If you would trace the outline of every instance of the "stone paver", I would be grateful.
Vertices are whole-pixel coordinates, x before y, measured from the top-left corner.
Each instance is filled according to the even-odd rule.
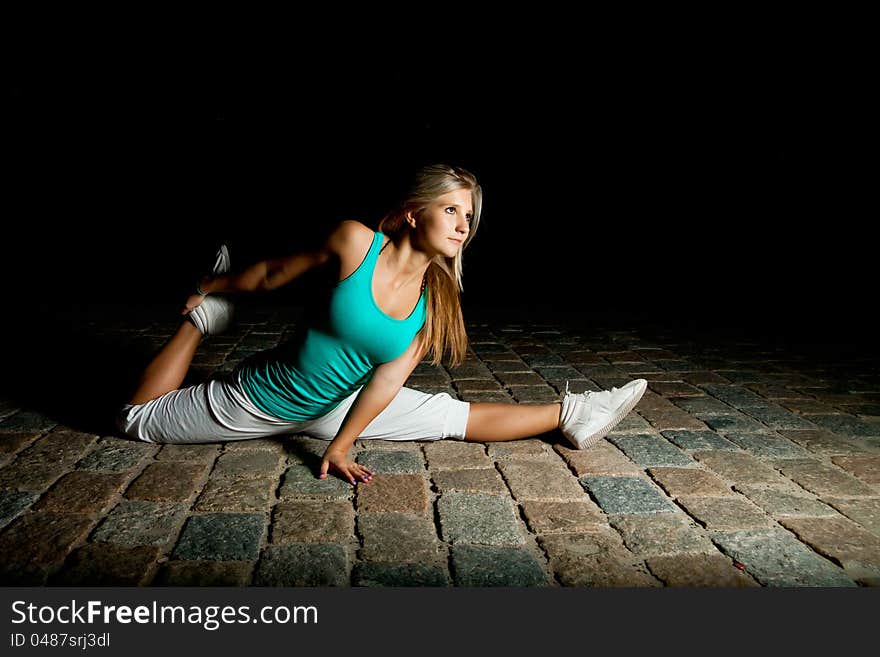
[[[750,434],[728,433],[726,437],[748,453],[759,458],[763,457],[780,459],[809,457],[811,455],[805,449],[784,438],[766,434]]]
[[[274,500],[274,493],[278,485],[277,477],[265,477],[259,478],[244,478],[222,477],[209,479],[198,499],[194,509],[201,512],[220,511],[236,511],[240,512],[255,511],[262,511],[268,508]]]
[[[128,478],[128,474],[112,474],[75,471],[62,477],[40,500],[35,507],[36,510],[53,511],[63,513],[99,513],[108,508]]]
[[[389,450],[368,450],[360,453],[357,457],[357,462],[368,468],[376,475],[385,474],[425,474],[425,465],[423,456],[420,452]]]
[[[877,495],[876,490],[842,470],[813,459],[783,460],[776,464],[783,474],[791,479],[804,488],[821,497],[827,496],[836,497],[867,496]]]
[[[743,494],[775,518],[790,516],[831,517],[837,515],[833,509],[810,495],[805,491],[795,493],[791,491],[752,485],[736,485],[735,490]]]
[[[836,456],[831,459],[834,464],[842,468],[862,481],[871,485],[880,485],[880,455],[865,455],[863,456]]]
[[[92,535],[91,541],[132,546],[143,545],[161,546],[174,543],[187,514],[187,505],[181,504],[123,500],[108,514]]]
[[[588,476],[580,478],[581,484],[589,493],[595,497],[599,505],[606,514],[623,513],[648,513],[671,512],[675,509],[672,504],[658,488],[645,479],[630,477],[601,477]]]
[[[607,519],[599,508],[591,500],[551,502],[544,501],[522,501],[522,510],[530,529],[537,534],[584,531],[594,530],[598,525],[607,525]]]
[[[587,587],[646,587],[661,586],[660,582],[649,573],[640,560],[625,548],[619,535],[610,528],[596,532],[539,536],[538,541],[548,556],[550,565],[559,583],[564,586]]]
[[[232,561],[228,562],[216,561],[191,561],[179,560],[166,562],[152,583],[158,586],[223,586],[240,587],[247,586],[250,582],[254,565],[250,562]]]
[[[190,517],[182,532],[173,554],[175,559],[234,560],[256,560],[259,551],[260,541],[264,531],[265,518],[259,514],[218,513]]]
[[[37,494],[24,491],[0,491],[0,530],[14,520],[17,516],[27,509],[38,498]]]
[[[826,497],[825,501],[845,516],[858,523],[876,535],[880,535],[880,497],[876,498],[844,498]]]
[[[675,445],[682,449],[691,451],[702,450],[737,450],[738,446],[715,432],[709,431],[670,431],[662,431],[662,435]]]
[[[425,451],[430,471],[445,470],[452,470],[472,468],[482,468],[493,467],[492,460],[487,456],[484,445],[475,443],[466,443],[454,441],[444,441],[425,445]]]
[[[809,451],[819,455],[856,455],[864,453],[864,448],[852,442],[825,430],[814,429],[816,430],[779,430],[778,433],[784,437],[800,445]]]
[[[216,478],[220,476],[226,476],[240,479],[247,478],[262,478],[270,476],[276,476],[286,463],[284,457],[276,452],[268,450],[249,450],[223,453],[217,460],[211,474],[212,478]]]
[[[677,497],[681,495],[710,496],[720,496],[733,494],[729,486],[712,472],[696,468],[654,467],[648,470],[649,474],[666,492],[670,497]]]
[[[496,496],[477,493],[463,493],[451,492],[441,496],[437,503],[443,540],[452,544],[463,543],[471,543],[497,546],[522,544],[524,540],[520,533],[513,506],[510,500]]]
[[[657,513],[646,517],[642,514],[628,515],[624,514],[611,516],[611,525],[620,532],[626,546],[630,551],[639,556],[686,552],[715,552],[715,548],[707,536],[686,515],[679,513]]]
[[[122,472],[131,470],[145,459],[155,455],[158,450],[157,446],[146,443],[109,437],[100,439],[93,450],[82,459],[77,465],[77,469],[91,471]]]
[[[493,586],[518,587],[545,586],[550,583],[543,569],[533,554],[522,548],[467,545],[455,545],[452,549],[452,567],[456,586],[468,587],[489,587]]]
[[[377,475],[369,482],[365,484],[359,484],[356,503],[358,512],[397,512],[423,514],[429,513],[430,507],[430,500],[428,494],[428,484],[424,477],[420,475],[402,474],[404,475]]]
[[[862,577],[880,577],[880,538],[847,519],[843,518],[783,518],[780,523],[793,532],[804,542],[816,551],[841,565],[852,578],[857,580]]]
[[[721,450],[693,452],[694,458],[707,468],[718,474],[721,478],[734,483],[764,483],[785,485],[786,481],[775,470],[759,461],[755,456],[744,453]]]
[[[763,529],[723,533],[714,536],[713,541],[726,553],[738,562],[744,564],[746,571],[764,586],[783,587],[815,586],[824,587],[849,587],[858,586],[838,566],[818,555],[791,534],[781,529]]]
[[[737,568],[730,558],[716,552],[707,554],[681,554],[656,556],[646,559],[646,564],[654,576],[670,587],[693,588],[691,587],[735,588],[760,586],[755,580]]]
[[[440,494],[452,491],[469,492],[478,492],[501,495],[508,495],[509,491],[507,486],[496,469],[492,468],[483,468],[479,469],[453,470],[442,470],[432,474],[432,479]]]
[[[739,496],[729,497],[701,497],[685,495],[677,498],[679,503],[689,515],[694,518],[709,530],[730,531],[741,529],[769,527],[773,525],[773,520],[766,514],[762,508]]]
[[[655,435],[630,435],[625,436],[613,436],[608,438],[634,462],[641,467],[658,466],[684,466],[694,464],[693,460],[687,455],[662,437]]]
[[[445,567],[437,565],[428,565],[416,563],[402,563],[369,562],[357,565],[353,573],[353,586],[392,587],[444,587],[450,585],[450,579]]]
[[[302,500],[278,504],[274,507],[271,543],[276,544],[303,543],[344,543],[353,539],[355,515],[351,502],[345,501],[322,501]]]
[[[625,454],[612,444],[601,440],[598,444],[587,450],[576,450],[560,445],[554,447],[579,478],[587,475],[640,475],[642,470],[628,458]]]
[[[561,462],[557,464],[529,461],[512,460],[499,463],[500,470],[515,499],[521,502],[525,500],[576,500],[584,498],[584,491],[570,472]]]
[[[488,444],[488,449],[489,457],[497,461],[509,459],[524,459],[528,460],[533,459],[543,460],[551,456],[551,452],[545,442],[535,439],[522,439],[517,441],[493,443]]]
[[[351,568],[348,555],[342,546],[330,544],[291,544],[293,545],[269,546],[263,551],[254,576],[254,585],[260,586],[302,587],[307,586],[323,587],[328,586],[345,587],[350,585],[350,572]]]
[[[209,466],[205,463],[173,462],[156,462],[149,465],[132,483],[124,493],[125,497],[132,500],[147,500],[161,502],[183,502],[189,500],[201,487]]]
[[[363,537],[363,547],[359,553],[360,558],[370,562],[375,561],[401,563],[406,562],[436,562],[445,558],[445,551],[438,540],[434,523],[431,519],[418,515],[399,513],[364,513],[358,517],[358,533]]]
[[[0,535],[0,584],[33,586],[44,584],[49,568],[61,562],[74,544],[84,539],[94,522],[90,516],[79,514],[62,514],[47,511],[24,514],[11,523]]]
[[[353,487],[347,482],[335,476],[329,476],[325,479],[318,479],[315,469],[305,465],[294,464],[290,467],[283,476],[282,485],[279,491],[279,498],[285,500],[298,498],[333,499],[350,499],[353,495]]]
[[[78,549],[70,555],[59,573],[52,578],[51,584],[66,586],[141,586],[148,582],[156,566],[156,561],[159,555],[158,548],[151,546],[128,546],[105,544],[89,544]]]

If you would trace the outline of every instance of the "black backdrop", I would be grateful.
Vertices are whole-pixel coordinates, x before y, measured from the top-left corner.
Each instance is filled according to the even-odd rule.
[[[834,73],[775,49],[710,55],[669,48],[627,56],[615,51],[601,59],[500,57],[459,69],[430,68],[402,57],[332,63],[247,63],[213,59],[168,63],[104,56],[90,62],[59,56],[40,62],[24,59],[4,85],[9,189],[3,242],[4,284],[18,312],[31,304],[178,303],[221,241],[229,244],[235,266],[312,247],[341,219],[358,218],[372,227],[398,195],[415,166],[445,160],[472,170],[484,186],[484,211],[478,235],[466,253],[464,304],[467,309],[512,307],[511,320],[538,319],[552,309],[722,327],[781,336],[850,340],[870,334],[866,310],[873,304],[873,245],[854,228],[864,216],[854,200],[867,180],[851,101]],[[309,291],[297,284],[272,296],[276,302],[294,302]]]

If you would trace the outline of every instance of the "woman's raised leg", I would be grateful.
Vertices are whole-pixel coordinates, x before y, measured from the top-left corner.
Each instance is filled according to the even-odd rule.
[[[464,440],[468,441],[481,442],[507,441],[539,435],[553,430],[559,427],[561,408],[561,402],[546,404],[530,404],[476,402],[471,403]]]
[[[188,371],[196,350],[202,338],[201,332],[191,322],[184,320],[177,331],[163,347],[146,368],[129,403],[136,405],[155,399],[168,392],[179,388]]]

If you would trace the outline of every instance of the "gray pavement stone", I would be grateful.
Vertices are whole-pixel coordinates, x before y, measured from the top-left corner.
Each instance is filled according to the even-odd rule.
[[[350,585],[350,567],[347,554],[343,546],[330,544],[293,544],[278,546],[270,546],[264,549],[254,576],[254,586],[309,587],[346,587]]]
[[[873,486],[880,485],[880,455],[865,455],[861,456],[836,456],[831,459],[834,464],[846,470],[851,474],[866,483]]]
[[[633,477],[586,476],[579,479],[582,486],[595,497],[599,505],[606,514],[625,513],[647,513],[670,512],[674,511],[674,507],[661,491],[645,479]]]
[[[736,408],[763,406],[767,405],[767,400],[739,385],[708,384],[703,386],[704,390],[714,397]]]
[[[750,530],[715,534],[712,539],[723,551],[746,567],[746,572],[759,581],[763,586],[780,587],[853,587],[857,585],[839,567],[815,553],[789,533],[779,528],[774,529]]]
[[[270,438],[252,439],[224,443],[223,453],[228,454],[259,450],[262,451],[270,451],[282,456],[287,454],[286,440],[280,437]]]
[[[141,586],[147,583],[152,575],[159,552],[158,548],[150,546],[126,546],[107,544],[89,544],[75,550],[68,558],[59,573],[52,578],[51,583],[55,585],[70,586]]]
[[[702,420],[712,417],[737,413],[738,411],[729,405],[712,397],[695,397],[691,398],[679,398],[674,401],[676,406]]]
[[[640,475],[643,471],[636,465],[621,451],[611,443],[604,440],[585,450],[576,450],[560,444],[555,446],[555,449],[575,472],[576,476],[581,477],[585,475]]]
[[[880,535],[880,498],[844,498],[828,497],[824,500],[845,516],[858,523],[876,535]]]
[[[735,567],[730,558],[717,552],[706,554],[682,554],[654,556],[647,559],[646,564],[654,576],[661,580],[669,587],[684,588],[704,587],[725,588],[759,587],[759,583]]]
[[[729,415],[708,418],[704,421],[711,429],[720,433],[726,436],[735,433],[740,434],[770,432],[768,428],[759,422],[743,414]]]
[[[854,416],[846,415],[810,415],[809,420],[816,425],[829,430],[838,435],[848,438],[867,438],[871,437],[876,438],[880,437],[880,426],[862,420]]]
[[[416,563],[391,563],[369,562],[356,565],[353,574],[353,585],[361,587],[444,587],[450,585],[449,577],[445,567],[438,565],[428,565]]]
[[[455,470],[442,470],[434,473],[431,478],[441,494],[452,491],[469,492],[479,492],[500,495],[509,495],[509,490],[496,469],[492,468],[483,468],[479,469]]]
[[[283,500],[300,498],[335,499],[350,499],[353,494],[353,486],[339,478],[332,475],[323,480],[317,478],[316,470],[307,465],[291,465],[284,475],[282,485],[279,491],[279,497]]]
[[[28,445],[39,436],[39,432],[32,432],[25,431],[19,432],[0,433],[0,454],[6,455],[11,454]]]
[[[516,587],[548,586],[550,583],[542,567],[531,553],[522,548],[466,545],[455,545],[452,549],[452,565],[454,581],[457,586],[470,587],[489,587],[493,586]]]
[[[833,455],[859,455],[865,453],[865,448],[854,442],[841,437],[823,429],[818,430],[779,430],[778,433],[784,437],[789,439],[813,453],[824,456]]]
[[[430,501],[428,493],[428,484],[424,476],[406,474],[402,475],[378,475],[366,484],[359,484],[357,494],[357,512],[399,512],[404,513],[427,514],[430,510]]]
[[[42,463],[28,459],[15,461],[0,468],[0,490],[31,492],[37,494],[44,490],[60,477],[67,472],[67,468],[52,462]]]
[[[561,502],[533,501],[526,501],[522,503],[522,509],[530,529],[537,534],[583,531],[590,531],[595,530],[596,526],[607,524],[607,519],[593,502],[585,499],[584,501],[565,501]]]
[[[274,492],[278,486],[278,479],[271,475],[260,478],[239,478],[224,476],[209,479],[198,499],[195,506],[195,510],[201,512],[219,511],[217,512],[231,512],[265,511],[275,500]]]
[[[682,466],[695,464],[692,459],[667,441],[657,435],[634,435],[630,436],[610,436],[609,440],[619,448],[640,467],[660,466]]]
[[[376,474],[425,474],[425,465],[423,456],[420,452],[408,451],[378,450],[367,450],[357,455],[357,462],[368,468]]]
[[[133,546],[142,545],[162,546],[174,542],[187,515],[187,506],[183,504],[159,503],[148,501],[133,501],[123,500],[106,516],[90,538],[92,542],[110,543]]]
[[[256,560],[259,553],[261,538],[264,530],[265,520],[262,514],[224,513],[217,513],[190,517],[183,530],[173,553],[174,558],[188,560],[197,559],[227,561],[249,561]]]
[[[6,526],[25,510],[37,499],[38,495],[34,493],[25,491],[0,491],[0,529]]]
[[[150,457],[156,453],[158,447],[146,443],[109,437],[100,439],[93,450],[79,461],[77,469],[87,471],[123,472],[133,469],[145,459]]]
[[[321,501],[301,500],[292,502],[280,503],[274,507],[271,540],[273,544],[306,543],[345,543],[351,541],[354,535],[355,515],[351,502],[347,501]]]
[[[132,483],[125,492],[125,497],[134,500],[147,500],[161,502],[182,502],[187,501],[201,489],[209,467],[207,463],[199,462],[190,463],[186,462],[168,461],[151,463]]]
[[[524,541],[519,531],[517,520],[511,501],[502,497],[477,493],[460,493],[452,492],[443,495],[437,503],[443,540],[454,544],[461,543],[474,543],[488,545],[521,545]]]
[[[766,406],[758,406],[748,407],[745,412],[750,416],[758,420],[772,429],[776,430],[783,429],[791,430],[798,429],[807,430],[815,428],[813,424],[805,419],[794,414],[782,407],[768,402]]]
[[[734,493],[726,483],[714,474],[708,471],[697,468],[655,467],[648,470],[653,479],[672,497],[677,497],[681,495],[716,496],[733,495]]]
[[[531,461],[503,461],[498,464],[502,474],[514,496],[519,501],[530,500],[555,500],[559,501],[584,499],[585,495],[583,490],[571,473],[561,462],[557,464]]]
[[[831,559],[843,567],[847,574],[853,579],[857,581],[865,577],[870,578],[880,578],[880,538],[846,518],[785,518],[779,521],[785,527],[796,534],[800,540],[806,543],[819,553]]]
[[[677,431],[671,430],[662,432],[663,436],[682,449],[694,451],[695,450],[728,450],[733,451],[739,449],[736,445],[713,431]]]
[[[399,563],[408,562],[436,562],[445,558],[445,552],[438,541],[433,520],[423,516],[399,513],[364,513],[359,516],[357,521],[359,534],[363,537],[363,546],[359,554],[362,560]]]
[[[71,431],[58,430],[50,433],[34,442],[28,447],[17,455],[14,465],[33,465],[39,467],[51,464],[56,468],[63,470],[70,469],[83,455],[98,438],[94,435]]]
[[[218,458],[211,473],[212,479],[218,477],[251,478],[258,479],[278,475],[280,470],[285,467],[285,457],[274,450],[246,450],[248,451],[225,452]]]
[[[57,426],[57,422],[42,414],[34,411],[23,410],[6,417],[0,424],[0,432],[13,432],[32,431],[43,432],[48,431]]]
[[[495,466],[486,454],[485,448],[482,444],[453,441],[440,441],[425,446],[429,469],[433,472],[437,470],[452,470],[474,468],[491,468]]]
[[[784,438],[768,434],[750,434],[728,433],[727,438],[749,453],[759,458],[778,458],[782,459],[793,458],[804,458],[810,456],[809,452],[792,442]]]
[[[178,560],[165,563],[153,582],[156,586],[219,586],[242,587],[249,584],[254,566],[252,562],[234,561],[225,562],[211,561],[192,561]]]
[[[155,458],[159,461],[182,461],[213,462],[220,451],[220,445],[216,444],[164,444]]]
[[[776,462],[776,466],[787,476],[804,488],[821,497],[827,496],[836,497],[875,496],[877,491],[846,472],[813,459],[792,459]]]
[[[804,491],[799,494],[786,490],[751,485],[736,485],[735,489],[745,495],[753,502],[762,508],[774,518],[789,516],[832,517],[838,515],[832,508],[812,497]]]
[[[518,440],[493,443],[489,443],[487,446],[489,457],[497,461],[507,460],[511,459],[542,460],[552,459],[554,455],[545,442],[538,439],[530,438]]]
[[[780,474],[751,455],[743,452],[731,452],[724,450],[695,451],[692,456],[703,465],[718,474],[723,479],[727,481],[742,484],[751,484],[762,483],[784,485],[788,483]]]
[[[100,513],[109,507],[129,478],[129,473],[101,473],[81,471],[74,471],[63,476],[40,500],[35,507],[37,510],[52,511],[63,513]]]
[[[774,525],[773,520],[759,507],[739,496],[713,497],[701,497],[684,495],[678,497],[677,501],[688,513],[709,530],[724,531],[732,531],[742,529],[769,527]]]
[[[4,555],[0,563],[0,584],[9,585],[44,585],[50,567],[61,562],[73,545],[84,539],[94,522],[90,516],[79,514],[62,514],[45,511],[22,515],[12,522],[0,535],[0,555]]]
[[[538,537],[538,542],[547,554],[552,569],[559,583],[564,586],[585,587],[651,587],[660,586],[660,582],[651,576],[639,559],[625,548],[617,532],[608,527],[595,532],[584,533],[543,535]]]
[[[620,532],[627,548],[638,556],[688,552],[698,552],[709,553],[717,551],[711,541],[690,518],[680,513],[664,513],[648,515],[638,514],[634,515],[622,514],[611,516],[610,524]]]

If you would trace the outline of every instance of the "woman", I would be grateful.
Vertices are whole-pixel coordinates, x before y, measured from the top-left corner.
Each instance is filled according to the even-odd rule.
[[[131,400],[119,411],[118,424],[125,434],[148,442],[192,443],[247,439],[278,434],[303,433],[329,441],[320,466],[320,479],[332,471],[351,483],[371,481],[372,471],[347,457],[355,439],[505,441],[537,435],[558,428],[578,449],[590,446],[608,433],[639,401],[647,385],[642,378],[608,391],[573,394],[567,388],[561,402],[539,405],[462,402],[445,393],[431,394],[403,387],[413,370],[427,354],[435,366],[448,351],[452,368],[462,363],[468,344],[458,295],[462,288],[462,252],[478,230],[483,192],[474,176],[462,168],[434,164],[420,170],[403,202],[380,221],[376,232],[358,221],[342,221],[318,251],[257,263],[233,275],[225,246],[218,252],[213,274],[202,279],[182,312],[188,317],[147,368]],[[340,271],[325,310],[312,317],[302,337],[243,361],[230,376],[179,390],[202,336],[223,332],[232,317],[233,303],[218,293],[276,289],[310,269],[327,263]]]

